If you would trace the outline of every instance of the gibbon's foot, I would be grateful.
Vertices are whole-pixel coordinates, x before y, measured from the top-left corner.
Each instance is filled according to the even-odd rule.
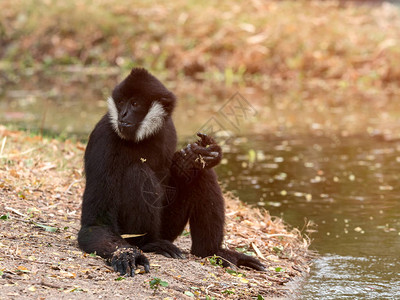
[[[265,267],[260,261],[255,258],[245,254],[230,250],[226,249],[220,249],[217,254],[217,256],[221,257],[223,267],[229,267],[231,263],[239,267],[242,266],[251,268],[260,271],[266,271]]]
[[[196,143],[189,144],[183,149],[179,152],[184,156],[186,161],[193,167],[197,169],[208,169],[213,167],[217,165],[221,161],[222,157],[222,152],[221,148],[215,141],[212,137],[206,135],[206,134],[199,133],[197,134],[201,139],[195,142]]]
[[[180,249],[174,245],[174,244],[167,240],[157,240],[157,241],[145,244],[146,245],[141,246],[141,249],[145,252],[152,252],[163,255],[164,256],[170,258],[180,259],[184,258],[184,257]]]
[[[138,248],[120,248],[113,252],[111,257],[108,261],[115,271],[120,273],[121,276],[126,274],[133,277],[135,275],[135,271],[138,265],[144,266],[145,272],[148,273],[150,269],[149,260],[144,256],[142,251]]]

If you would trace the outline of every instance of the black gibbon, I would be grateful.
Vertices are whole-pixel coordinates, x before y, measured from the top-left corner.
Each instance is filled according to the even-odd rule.
[[[182,232],[188,221],[192,240],[191,253],[201,257],[217,255],[225,265],[233,264],[263,270],[263,265],[255,258],[230,250],[222,248],[224,229],[224,199],[213,167],[219,163],[222,157],[221,149],[212,138],[204,134],[198,134],[199,140],[176,152],[177,136],[171,116],[176,102],[175,96],[157,79],[143,68],[134,68],[128,76],[113,89],[112,96],[108,100],[108,111],[95,127],[90,136],[84,158],[85,163],[86,185],[83,196],[81,226],[78,236],[79,247],[88,253],[95,253],[106,259],[111,264],[115,271],[133,276],[137,265],[143,265],[147,273],[149,269],[149,263],[143,252],[153,252],[174,258],[182,258],[182,252],[172,243]]]

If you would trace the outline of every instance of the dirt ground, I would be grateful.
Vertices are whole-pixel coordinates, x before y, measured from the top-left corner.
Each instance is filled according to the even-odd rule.
[[[186,259],[176,260],[153,254],[147,254],[151,264],[151,273],[138,274],[134,277],[122,277],[107,266],[102,258],[83,253],[78,247],[76,238],[79,227],[81,197],[84,185],[82,170],[82,160],[84,145],[67,141],[50,140],[20,132],[8,130],[0,125],[0,296],[10,299],[114,299],[263,299],[279,297],[289,297],[297,292],[288,287],[292,282],[307,275],[310,261],[309,240],[302,237],[297,230],[289,231],[280,219],[271,217],[267,212],[249,208],[231,195],[226,193],[226,227],[225,246],[257,256],[266,266],[267,272],[259,272],[247,269],[226,269],[212,264],[208,258],[203,259],[189,255],[190,236],[186,230],[175,244],[185,252]]]

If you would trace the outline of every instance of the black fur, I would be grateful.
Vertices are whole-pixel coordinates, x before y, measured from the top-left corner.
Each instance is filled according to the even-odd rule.
[[[175,97],[164,85],[144,69],[133,69],[130,75],[115,88],[112,94],[119,116],[113,119],[110,111],[101,119],[90,136],[85,155],[86,186],[83,197],[81,227],[78,237],[79,246],[88,253],[96,252],[100,256],[107,258],[116,271],[133,275],[133,270],[137,264],[143,264],[147,272],[149,268],[148,261],[141,251],[159,253],[169,257],[178,258],[182,257],[181,251],[172,243],[183,230],[188,221],[190,225],[192,241],[191,253],[203,257],[217,255],[233,264],[247,266],[260,270],[264,269],[262,264],[254,258],[232,251],[221,248],[224,229],[224,201],[213,167],[220,162],[222,156],[221,149],[211,137],[199,134],[200,140],[175,153],[177,138],[171,116],[175,103]],[[162,125],[142,139],[137,140],[137,133],[154,101],[162,105],[161,115]],[[121,234],[137,234],[141,236],[122,239]]]

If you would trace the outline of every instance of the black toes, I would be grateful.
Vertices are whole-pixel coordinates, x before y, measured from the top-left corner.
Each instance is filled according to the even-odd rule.
[[[227,261],[231,262],[237,266],[243,266],[251,268],[260,271],[265,271],[265,267],[264,266],[259,260],[255,258],[242,253],[238,253],[238,252],[226,249],[220,249],[217,254],[223,259],[223,262]]]
[[[173,258],[178,259],[182,259],[184,258],[182,252],[177,248],[173,254],[174,254]]]
[[[177,259],[181,258],[181,256],[175,253],[172,253],[172,257],[175,259]]]
[[[167,257],[177,259],[183,259],[181,251],[176,246],[171,243],[171,244],[166,247],[163,252],[165,253],[160,253]]]
[[[168,258],[173,258],[170,253],[169,253],[165,251],[159,250],[161,251],[155,252],[162,255]]]
[[[240,266],[244,266],[260,271],[266,271],[264,265],[255,258],[244,254],[241,254],[241,256],[239,260],[238,261],[238,265]]]
[[[258,262],[249,262],[245,264],[242,265],[244,266],[248,266],[246,267],[252,268],[259,271],[266,271],[265,267],[260,263]]]

